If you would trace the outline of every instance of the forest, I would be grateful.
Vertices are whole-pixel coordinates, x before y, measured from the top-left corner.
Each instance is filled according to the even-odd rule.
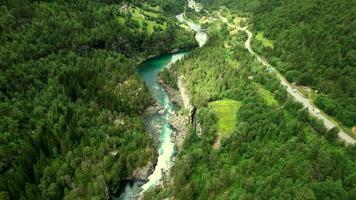
[[[256,199],[356,199],[356,145],[343,145],[337,138],[338,128],[326,130],[322,122],[310,116],[305,108],[290,97],[275,75],[268,72],[243,46],[248,36],[243,32],[231,33],[226,25],[217,19],[204,26],[209,36],[209,42],[202,48],[198,48],[193,33],[181,28],[174,15],[183,12],[185,0],[80,0],[73,1],[59,0],[2,0],[0,6],[0,199],[42,200],[49,199],[109,199],[113,193],[123,189],[123,183],[134,170],[145,165],[158,155],[153,140],[145,129],[144,115],[147,108],[154,104],[152,97],[137,71],[138,64],[149,57],[165,54],[175,50],[191,50],[185,57],[160,74],[161,79],[168,85],[177,90],[177,78],[181,77],[190,99],[190,103],[196,108],[194,124],[189,125],[189,132],[171,170],[170,180],[145,192],[143,200],[173,198],[178,200],[235,199],[249,200]],[[249,29],[254,32],[253,46],[256,51],[268,59],[289,81],[312,88],[314,104],[349,128],[356,126],[356,80],[354,33],[355,25],[356,2],[351,0],[306,0],[302,2],[290,0],[200,0],[210,12],[224,6],[236,15],[248,18]],[[189,19],[197,20],[192,11],[186,10]]]
[[[241,0],[237,1],[223,0],[216,1],[210,0],[201,0],[205,5],[215,9],[221,6],[225,6],[234,11],[251,18],[251,22],[254,32],[263,32],[266,38],[270,39],[273,43],[273,48],[262,44],[255,40],[254,45],[260,54],[268,58],[275,67],[286,76],[289,81],[310,87],[319,93],[314,97],[314,103],[327,113],[335,117],[347,127],[352,127],[356,125],[356,81],[354,77],[356,76],[355,37],[354,30],[356,26],[356,21],[353,13],[356,13],[356,2],[352,0],[342,0],[338,1],[328,0],[307,0],[302,2],[291,0]]]
[[[0,175],[0,199],[106,199],[117,190],[121,182],[136,168],[146,164],[155,156],[156,152],[151,138],[144,128],[143,114],[146,108],[153,103],[146,87],[138,75],[136,67],[138,62],[149,56],[165,53],[177,48],[189,48],[196,45],[192,34],[178,27],[173,17],[171,10],[164,2],[154,0],[148,1],[85,0],[73,1],[2,1],[0,8]],[[151,16],[150,23],[141,24],[139,19],[126,11],[126,7]],[[155,32],[141,31],[150,28],[155,28]]]
[[[285,90],[274,75],[269,73],[244,47],[245,33],[240,32],[236,35],[229,35],[227,27],[222,25],[218,21],[210,25],[209,40],[207,46],[190,52],[188,56],[171,67],[169,71],[165,71],[164,75],[170,78],[162,79],[174,88],[174,81],[179,77],[183,77],[184,83],[189,92],[191,103],[197,108],[196,123],[191,125],[188,137],[185,141],[172,170],[172,181],[165,184],[146,193],[144,199],[161,199],[170,198],[186,200],[191,199],[295,199],[356,199],[356,193],[356,147],[351,145],[346,147],[337,139],[337,129],[326,130],[322,122],[310,116],[305,108],[288,96]],[[222,132],[219,127],[219,114],[211,107],[212,103],[228,101],[240,103],[236,111],[232,114],[236,115],[236,121],[233,127],[233,132],[227,134]],[[220,144],[216,144],[218,138],[221,138]]]

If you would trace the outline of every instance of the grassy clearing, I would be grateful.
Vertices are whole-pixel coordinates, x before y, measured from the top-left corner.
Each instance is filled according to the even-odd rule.
[[[262,85],[258,84],[256,84],[257,86],[257,91],[265,100],[267,104],[267,105],[272,106],[277,106],[278,104],[277,100],[274,97],[271,93],[271,92],[265,89]]]
[[[207,16],[202,16],[204,17],[201,17],[197,20],[199,20],[199,24],[210,24],[215,20],[211,17]]]
[[[157,11],[157,12],[160,11],[160,6],[159,5],[155,6],[153,6],[146,2],[144,2],[143,5],[144,7],[149,9]]]
[[[228,41],[224,41],[224,48],[227,49],[231,49],[231,46]]]
[[[157,10],[157,12],[155,12],[149,11],[139,7],[133,6],[129,8],[129,12],[131,13],[132,17],[133,20],[137,22],[140,26],[139,30],[137,31],[146,31],[150,34],[153,33],[154,29],[159,27],[163,30],[166,30],[167,26],[166,23],[162,24],[158,24],[154,19],[156,19],[159,17],[160,17],[159,9],[161,8],[157,7],[152,7],[153,10]]]
[[[126,21],[124,17],[120,16],[116,18],[118,19],[117,20],[119,24],[124,25]]]
[[[269,47],[273,49],[274,48],[273,41],[270,40],[264,37],[264,32],[258,32],[256,36],[255,35],[255,39],[261,42],[264,47]]]
[[[246,25],[247,19],[247,18],[236,16],[233,18],[233,24],[237,27],[241,27]]]
[[[132,19],[136,21],[141,25],[143,22],[145,18],[143,14],[141,14],[141,9],[137,7],[130,7],[129,11],[132,15]]]
[[[209,108],[215,112],[217,113],[218,119],[217,126],[218,130],[218,134],[222,136],[228,136],[234,131],[237,120],[237,111],[239,110],[241,103],[237,101],[229,99],[225,99],[223,100],[215,101],[209,103]]]

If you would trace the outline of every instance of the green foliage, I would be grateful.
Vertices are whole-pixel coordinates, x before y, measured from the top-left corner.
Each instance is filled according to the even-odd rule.
[[[342,121],[345,125],[351,127],[355,125],[354,119],[356,118],[356,113],[354,109],[354,98],[348,98],[346,97],[341,100],[341,99],[334,98],[328,95],[320,94],[322,95],[317,95],[316,100],[315,98],[314,103],[324,111],[329,114],[334,116],[338,119]]]
[[[209,145],[210,146],[214,140],[216,131],[217,131],[217,124],[218,118],[216,113],[209,108],[205,107],[201,107],[197,112],[196,116],[197,118],[197,122],[202,125],[201,130],[202,134],[204,134],[205,135],[204,140],[204,149],[210,149]],[[188,142],[184,144],[186,145],[190,145],[190,142]]]
[[[258,32],[256,36],[255,37],[256,40],[261,42],[264,47],[269,47],[273,49],[274,47],[273,42],[264,37],[264,32]]]
[[[25,77],[32,78],[27,82],[22,82],[8,72],[5,77],[12,78],[13,84],[26,84],[26,90],[21,92],[19,86],[5,92],[10,99],[5,99],[1,104],[2,121],[1,126],[2,137],[1,154],[1,163],[2,169],[0,190],[8,192],[11,197],[16,199],[22,196],[35,199],[60,199],[64,196],[79,198],[93,197],[104,198],[108,193],[106,187],[114,187],[132,171],[135,167],[143,165],[154,155],[151,140],[145,132],[142,117],[138,116],[150,103],[150,97],[143,83],[136,75],[134,66],[118,53],[96,50],[89,54],[81,57],[71,52],[67,55],[54,55],[40,61],[34,61],[35,65],[23,65],[28,67]],[[23,74],[19,65],[15,65],[14,70]],[[38,69],[33,66],[47,66],[49,68]],[[135,157],[135,161],[130,161],[130,157]],[[4,114],[12,110],[11,114]],[[116,155],[111,153],[118,151]],[[105,168],[100,167],[105,164]]]
[[[165,13],[155,10],[160,1],[151,1],[157,4],[150,9],[149,3],[142,4],[138,1],[132,1],[137,9],[145,7],[145,14],[157,13],[152,19],[157,17],[157,23],[164,24],[168,28],[150,33],[133,31],[126,25],[131,19],[122,13],[121,6],[131,2],[100,0],[93,1],[81,0],[79,1],[25,1],[6,1],[0,8],[0,154],[0,199],[107,199],[132,172],[136,168],[144,165],[152,159],[155,153],[151,137],[145,132],[143,114],[152,101],[147,89],[137,73],[136,66],[139,58],[154,54],[164,53],[173,48],[191,46],[192,39],[185,43],[181,40],[176,40],[175,34],[181,34],[188,38],[192,34],[178,28],[171,17],[164,18]]]
[[[164,84],[166,84],[172,88],[176,90],[178,90],[177,82],[176,78],[169,69],[165,68],[163,71],[158,74],[158,79],[162,81],[163,81]]]
[[[331,129],[326,132],[326,134],[325,138],[330,141],[335,141],[337,139],[338,135],[338,133],[341,131],[337,128],[335,127]]]
[[[278,103],[274,97],[268,90],[264,89],[264,87],[258,84],[257,87],[258,88],[257,91],[265,100],[267,104],[267,105],[274,106],[278,105]]]
[[[300,104],[287,97],[285,90],[274,75],[266,72],[263,67],[258,64],[255,59],[250,57],[246,49],[240,48],[244,41],[239,35],[235,38],[223,37],[218,33],[213,32],[206,46],[188,54],[182,61],[172,66],[171,70],[175,76],[183,76],[193,105],[197,107],[196,121],[200,125],[192,129],[184,143],[173,170],[173,184],[157,190],[153,193],[146,194],[144,199],[155,199],[156,197],[182,199],[352,199],[355,195],[354,189],[356,185],[355,172],[355,146],[345,148],[335,141],[337,130],[327,131],[321,122],[309,116],[308,111]],[[214,136],[218,133],[219,128],[216,124],[219,116],[206,107],[219,101],[215,100],[229,98],[240,103],[235,122],[233,133],[228,137],[223,137],[219,149],[213,149]],[[226,40],[234,42],[233,53],[235,61],[225,62],[229,50],[222,46]]]
[[[229,136],[234,130],[236,125],[237,119],[237,113],[240,106],[240,103],[237,101],[228,99],[224,99],[224,100],[209,102],[209,108],[216,113],[217,113],[218,120],[217,125],[217,133],[222,135],[225,136]]]
[[[267,48],[260,49],[258,52],[268,58],[275,58],[272,63],[279,70],[285,74],[289,81],[295,81],[318,90],[322,94],[326,94],[329,100],[327,105],[321,104],[320,108],[324,110],[329,114],[334,116],[344,124],[349,127],[356,125],[356,98],[355,94],[356,82],[356,70],[355,66],[356,60],[355,48],[353,44],[354,38],[353,30],[356,25],[356,21],[351,13],[356,13],[356,5],[355,1],[349,0],[342,0],[338,1],[330,0],[307,0],[302,2],[291,0],[246,0],[236,1],[220,0],[218,1],[206,0],[207,5],[219,6],[224,5],[234,11],[252,14],[252,22],[255,30],[259,32],[263,32],[267,38],[272,39],[275,49]],[[326,99],[325,95],[321,98]]]
[[[153,9],[149,7],[145,9],[144,8],[136,7],[130,7],[127,12],[128,12],[130,17],[128,22],[127,20],[127,24],[131,30],[135,31],[139,31],[147,33],[152,34],[154,30],[159,30],[163,31],[167,29],[167,24],[164,19],[161,18],[165,17],[159,12],[159,8],[158,10]]]

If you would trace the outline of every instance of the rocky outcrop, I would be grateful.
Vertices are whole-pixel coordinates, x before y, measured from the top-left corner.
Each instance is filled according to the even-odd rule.
[[[189,129],[189,121],[188,117],[180,113],[175,113],[171,118],[170,122],[171,124],[177,131],[175,131],[174,138],[175,143],[178,149],[178,150],[182,147],[184,140],[186,137],[188,133]]]
[[[155,167],[157,161],[151,162],[150,160],[145,166],[138,168],[134,170],[133,169],[132,175],[127,178],[127,179],[132,180],[138,180],[144,182],[146,182],[148,180],[148,176],[152,173]]]
[[[177,145],[178,151],[182,146],[183,142],[187,135],[189,130],[189,123],[190,125],[192,120],[191,116],[193,112],[194,114],[194,108],[190,103],[188,95],[186,89],[183,85],[182,80],[182,78],[178,78],[178,86],[179,90],[174,89],[169,86],[166,84],[161,80],[159,80],[159,82],[168,94],[172,103],[176,104],[181,107],[184,107],[184,111],[185,110],[189,112],[187,113],[182,110],[173,112],[171,117],[170,118],[170,123],[175,130],[176,130],[174,134],[174,140],[176,147]]]
[[[180,92],[178,90],[174,89],[168,85],[164,83],[164,81],[160,79],[158,81],[159,83],[164,89],[167,93],[169,97],[171,102],[174,104],[181,106],[183,106],[183,101],[181,97]]]
[[[146,115],[150,115],[158,113],[164,109],[164,107],[160,105],[156,102],[156,103],[146,109],[145,114]]]
[[[190,119],[191,117],[190,122],[194,121],[192,120],[196,109],[191,105],[189,97],[188,92],[185,87],[183,83],[183,77],[181,76],[178,78],[177,85],[179,89],[180,95],[182,99],[184,107],[189,113]]]

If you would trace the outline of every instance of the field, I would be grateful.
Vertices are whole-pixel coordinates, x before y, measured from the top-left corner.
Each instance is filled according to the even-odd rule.
[[[217,113],[218,119],[217,125],[218,131],[216,132],[222,136],[228,136],[234,131],[237,120],[237,111],[239,110],[240,106],[240,102],[233,100],[227,99],[223,99],[225,100],[222,100],[211,102],[209,104],[210,109]]]
[[[255,35],[255,39],[261,42],[264,47],[269,47],[273,49],[274,48],[273,41],[270,40],[264,37],[264,33],[262,32],[258,32],[256,36]]]
[[[158,22],[160,17],[161,17],[160,8],[159,6],[154,7],[150,6],[147,2],[139,7],[133,5],[128,8],[128,12],[131,16],[131,19],[137,23],[139,27],[138,26],[138,31],[143,32],[147,32],[150,34],[154,32],[155,28],[161,29],[164,30],[166,29],[166,23],[165,21],[162,25]],[[118,23],[123,24],[127,23],[125,17],[121,16],[120,16],[116,19],[118,19]]]

